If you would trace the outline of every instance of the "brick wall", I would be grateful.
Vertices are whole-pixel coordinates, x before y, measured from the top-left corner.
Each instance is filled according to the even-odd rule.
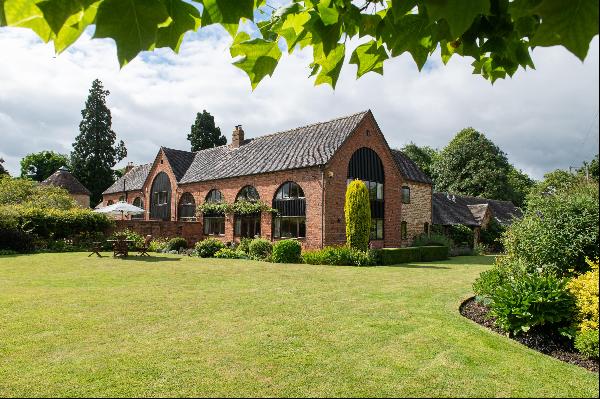
[[[407,221],[407,239],[402,240],[402,245],[406,246],[411,244],[415,236],[424,232],[424,226],[427,222],[431,227],[432,217],[432,185],[410,181],[405,181],[403,185],[410,188],[410,204],[403,204],[402,213],[402,221]]]
[[[371,243],[377,247],[396,247],[401,245],[400,232],[400,224],[402,205],[400,199],[400,188],[402,184],[402,177],[399,172],[385,140],[373,118],[367,116],[357,128],[355,132],[339,150],[326,166],[325,171],[325,228],[324,232],[325,240],[325,245],[338,245],[346,243],[344,208],[348,169],[349,162],[354,152],[362,147],[368,147],[375,151],[382,161],[384,170],[384,199],[385,203],[384,222],[384,239]]]

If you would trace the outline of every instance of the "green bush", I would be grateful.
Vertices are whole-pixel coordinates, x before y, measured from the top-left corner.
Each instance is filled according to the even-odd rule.
[[[227,248],[220,248],[214,255],[215,258],[226,259],[239,259],[240,257],[240,251],[237,251],[233,249]]]
[[[154,252],[162,252],[168,249],[169,238],[160,237],[151,240],[149,247],[149,251]]]
[[[50,208],[64,210],[77,208],[77,204],[67,191],[62,188],[50,185],[42,185],[32,180],[25,178],[12,178],[0,175],[0,206],[5,205],[22,205],[30,207],[41,208],[46,209]]]
[[[222,242],[214,238],[207,238],[207,239],[197,242],[195,246],[196,251],[199,256],[205,258],[209,257],[213,257],[218,250],[225,248],[225,244]]]
[[[329,246],[320,250],[308,251],[302,252],[302,261],[307,264],[345,266],[372,266],[376,264],[376,258],[375,251],[361,251],[350,248],[346,246],[341,246],[337,247],[333,246]]]
[[[241,238],[239,243],[237,247],[237,250],[243,252],[247,254],[249,253],[249,246],[252,241],[252,239],[251,238],[247,238],[245,237],[246,238]]]
[[[0,227],[0,250],[8,250],[22,253],[31,252],[35,249],[34,243],[34,239],[32,235],[19,229],[15,228],[8,228]]]
[[[288,239],[284,240],[278,241],[273,245],[272,252],[271,261],[277,263],[300,263],[301,259],[301,244],[297,240]]]
[[[532,193],[527,200],[527,209],[524,218],[512,224],[508,229],[503,240],[507,255],[524,262],[530,271],[540,268],[553,270],[560,275],[570,275],[573,268],[576,273],[586,272],[589,268],[585,261],[586,258],[594,259],[598,257],[599,239],[599,192],[597,183],[574,185],[551,194],[542,194]]]
[[[369,191],[363,181],[357,180],[353,180],[348,186],[346,190],[344,212],[345,210],[346,236],[348,247],[358,250],[366,251],[368,247],[370,235],[370,229],[371,217]]]
[[[449,247],[436,245],[437,246],[424,246],[420,247],[421,256],[420,261],[423,262],[428,262],[448,259],[449,255]]]
[[[480,274],[473,284],[473,290],[476,295],[476,299],[480,302],[489,302],[497,287],[506,284],[512,279],[518,278],[525,273],[523,264],[518,262],[507,260],[497,260],[496,264],[490,269],[481,273]]]
[[[127,240],[132,240],[133,242],[133,246],[136,247],[140,247],[143,245],[144,241],[144,237],[140,234],[132,230],[124,229],[126,230],[117,231],[113,233],[111,239],[115,239],[118,237],[124,238]]]
[[[578,332],[575,338],[574,346],[581,354],[589,358],[595,359],[599,359],[599,330],[586,330]]]
[[[442,234],[433,234],[435,233],[430,234],[422,233],[415,238],[412,244],[413,247],[436,246],[445,246],[449,248],[452,248],[454,244],[452,240],[448,237]]]
[[[518,278],[510,279],[498,286],[491,295],[490,314],[496,318],[496,324],[504,330],[512,334],[518,334],[522,332],[526,332],[533,327],[549,325],[555,328],[567,324],[572,320],[575,309],[575,299],[567,289],[567,279],[558,277],[553,274],[535,272],[524,274]]]
[[[407,247],[403,248],[386,248],[381,250],[381,263],[384,265],[392,265],[396,264],[413,262],[417,262],[421,260],[421,251],[419,247]]]
[[[488,225],[486,229],[481,230],[480,237],[481,245],[482,243],[489,252],[498,253],[504,252],[504,248],[502,240],[503,234],[506,232],[507,228],[499,223],[493,218]]]
[[[260,260],[268,260],[272,252],[273,246],[271,242],[263,238],[254,238],[249,245],[249,254],[253,259]]]
[[[170,251],[178,251],[182,249],[186,249],[188,245],[188,244],[185,238],[180,237],[177,237],[170,239],[167,244],[167,249]]]

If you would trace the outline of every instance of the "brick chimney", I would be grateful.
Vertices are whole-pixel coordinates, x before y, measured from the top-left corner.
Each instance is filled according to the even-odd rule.
[[[133,169],[134,165],[133,162],[128,162],[128,163],[124,169],[124,173],[123,173],[124,175],[128,173],[129,171]]]
[[[241,146],[243,144],[244,140],[244,130],[242,129],[242,125],[236,125],[233,131],[232,138],[231,147],[233,148],[237,148]]]

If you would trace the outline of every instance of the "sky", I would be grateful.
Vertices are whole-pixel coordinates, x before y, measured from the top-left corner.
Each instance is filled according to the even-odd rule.
[[[48,150],[69,154],[81,120],[81,112],[93,80],[98,77],[110,92],[107,102],[112,113],[113,129],[126,145],[129,156],[117,165],[148,163],[153,160],[160,146],[189,150],[188,134],[197,112],[209,111],[229,141],[235,125],[242,124],[247,137],[254,137],[371,109],[390,146],[398,149],[409,142],[442,149],[461,128],[472,127],[484,133],[506,153],[510,162],[536,179],[554,169],[580,165],[598,152],[599,44],[596,36],[584,63],[561,47],[537,48],[532,52],[536,70],[518,71],[512,79],[500,80],[493,85],[478,75],[471,74],[470,60],[454,57],[445,67],[436,56],[420,73],[408,54],[386,61],[383,76],[370,72],[356,81],[356,65],[345,65],[335,91],[326,85],[316,86],[309,76],[310,51],[306,50],[283,56],[272,78],[266,78],[253,93],[246,74],[232,65],[228,47],[232,40],[221,27],[202,28],[201,33],[187,34],[178,56],[166,48],[143,54],[120,70],[114,44],[110,39],[91,39],[92,30],[87,31],[74,46],[56,57],[51,44],[44,44],[29,30],[2,27],[0,35],[0,156],[11,175],[19,175],[19,160],[29,153]]]

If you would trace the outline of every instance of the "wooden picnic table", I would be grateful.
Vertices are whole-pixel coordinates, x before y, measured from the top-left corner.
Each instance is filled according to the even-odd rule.
[[[113,257],[119,257],[117,256],[126,257],[128,256],[129,248],[129,243],[131,243],[135,242],[134,240],[120,239],[111,239],[105,241],[114,243],[113,244]]]

